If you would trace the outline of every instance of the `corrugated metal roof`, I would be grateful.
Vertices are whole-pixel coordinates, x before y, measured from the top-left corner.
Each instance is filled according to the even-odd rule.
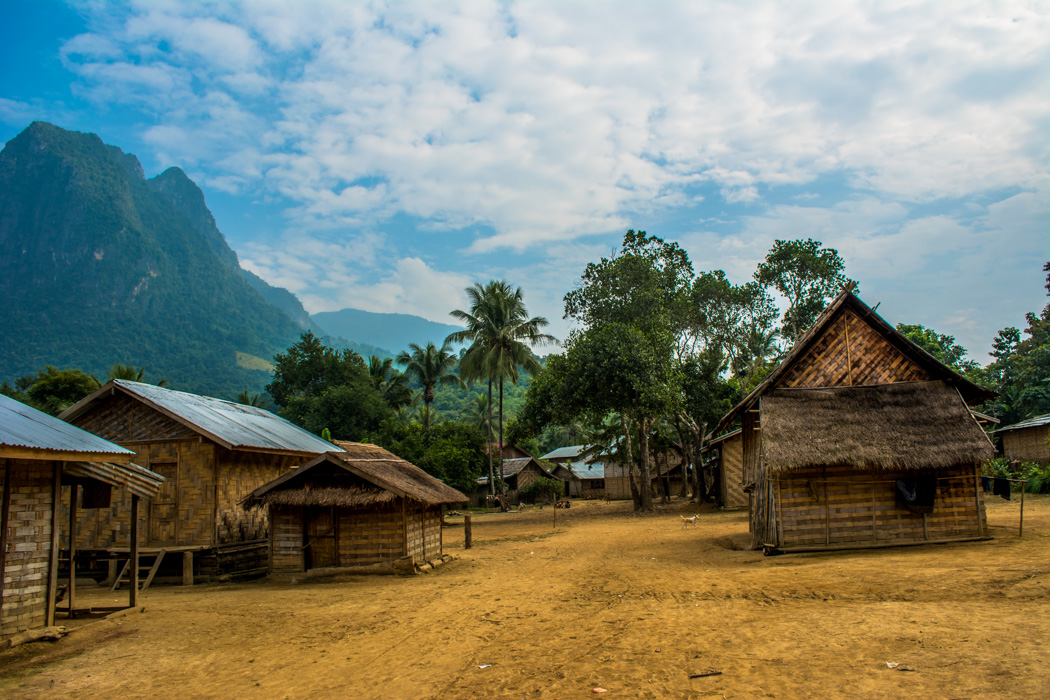
[[[164,477],[133,463],[122,465],[99,462],[68,462],[63,469],[63,472],[72,476],[92,478],[117,487],[125,487],[133,494],[146,498],[152,498],[158,493]]]
[[[605,479],[605,470],[604,463],[600,462],[574,462],[569,465],[572,471],[581,479]]]
[[[4,395],[0,395],[0,445],[33,449],[97,454],[101,460],[133,455],[133,452]]]
[[[1050,414],[1037,416],[1015,424],[998,429],[992,432],[1003,432],[1036,427],[1040,427],[1046,425],[1050,425]]]
[[[164,388],[148,384],[124,380],[113,380],[111,384],[212,438],[232,449],[248,449],[319,454],[330,451],[343,451],[339,447],[264,409],[228,401]],[[82,401],[62,415],[73,417],[87,408]]]
[[[570,459],[576,457],[587,448],[587,445],[576,445],[557,448],[539,458],[550,461],[569,458]]]

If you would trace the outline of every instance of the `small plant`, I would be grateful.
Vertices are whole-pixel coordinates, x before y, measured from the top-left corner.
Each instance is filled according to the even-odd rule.
[[[983,464],[982,473],[987,476],[1005,478],[1015,478],[1014,465],[1004,457],[1000,457],[987,461]]]
[[[1026,493],[1041,494],[1045,494],[1050,493],[1050,464],[1042,465],[1035,463],[1029,462],[1022,465],[1022,475],[1026,480],[1024,486]]]

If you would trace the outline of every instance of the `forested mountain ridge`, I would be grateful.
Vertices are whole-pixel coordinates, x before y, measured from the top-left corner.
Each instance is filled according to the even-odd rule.
[[[45,364],[79,368],[102,377],[114,362],[147,367],[149,379],[169,378],[172,387],[230,397],[243,390],[259,391],[270,378],[262,362],[296,341],[304,326],[252,287],[205,206],[202,193],[180,170],[172,169],[148,181],[137,159],[93,135],[69,131],[36,121],[0,151],[0,294],[5,302],[0,313],[0,379],[11,379],[37,370]]]

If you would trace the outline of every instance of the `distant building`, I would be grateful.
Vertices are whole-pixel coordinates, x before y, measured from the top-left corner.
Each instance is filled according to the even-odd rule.
[[[1050,463],[1050,413],[1028,419],[1013,425],[1000,428],[994,432],[1002,438],[1003,456],[1013,462],[1034,462],[1046,465]]]

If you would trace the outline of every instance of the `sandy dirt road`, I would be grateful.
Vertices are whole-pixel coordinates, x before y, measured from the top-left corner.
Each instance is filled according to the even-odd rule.
[[[370,698],[411,699],[596,697],[592,689],[605,688],[604,698],[1050,698],[1050,497],[1026,497],[1025,537],[1016,537],[1018,502],[988,499],[992,542],[773,557],[738,549],[746,540],[746,515],[741,512],[703,511],[697,528],[683,528],[679,515],[693,512],[681,502],[646,517],[630,516],[628,503],[585,502],[559,514],[555,530],[551,510],[474,516],[475,548],[463,551],[461,527],[445,529],[446,550],[458,559],[433,573],[414,577],[340,577],[296,583],[266,580],[237,584],[155,587],[145,596],[146,613],[92,624],[56,643],[36,643],[0,654],[0,698],[185,698],[258,699]],[[77,593],[80,605],[126,601],[100,588]],[[722,674],[690,679],[710,669]],[[915,670],[888,669],[887,661]]]

